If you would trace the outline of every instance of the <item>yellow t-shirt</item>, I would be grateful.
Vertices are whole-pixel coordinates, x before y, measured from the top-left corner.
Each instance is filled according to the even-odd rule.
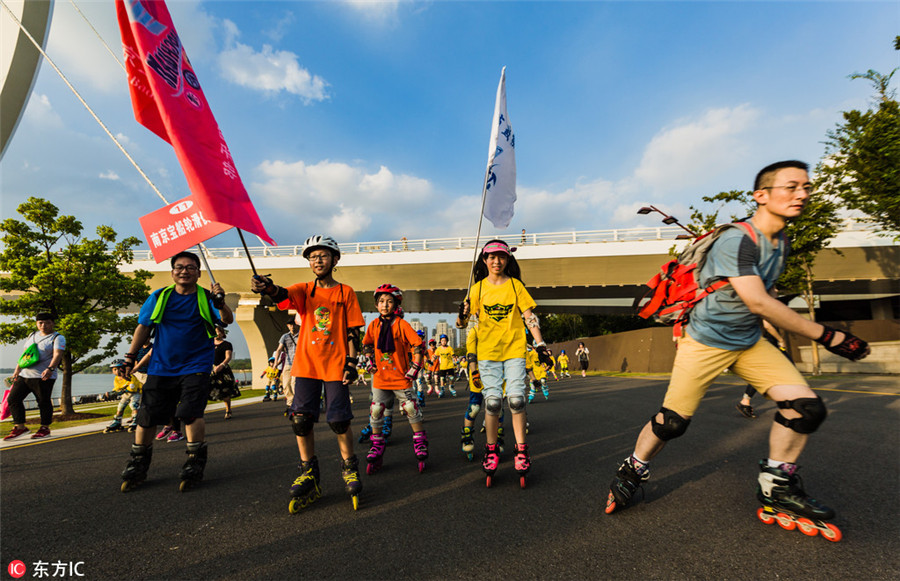
[[[531,370],[535,379],[540,380],[546,378],[547,374],[544,365],[540,363],[538,355],[534,349],[531,349],[526,352],[526,370]]]
[[[114,376],[114,392],[126,391],[130,393],[139,393],[142,389],[142,384],[137,378],[133,376],[129,379],[118,376]]]
[[[440,359],[440,370],[454,369],[453,354],[453,349],[448,346],[440,346],[435,350],[436,354]]]
[[[476,354],[479,360],[502,361],[522,357],[526,347],[526,333],[522,315],[524,311],[535,308],[536,304],[520,280],[511,278],[501,285],[494,285],[484,279],[472,286],[470,290],[471,312],[478,317]]]
[[[270,381],[276,379],[280,375],[280,371],[278,368],[271,366],[267,366],[265,373],[266,378]]]
[[[561,369],[567,369],[568,367],[569,359],[567,355],[563,354],[561,354],[557,359],[558,362]]]

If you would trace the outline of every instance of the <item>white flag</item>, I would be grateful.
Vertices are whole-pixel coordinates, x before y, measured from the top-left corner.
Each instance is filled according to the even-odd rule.
[[[505,78],[505,66],[502,70],[497,93],[489,151],[485,189],[485,203],[484,216],[490,220],[495,227],[503,229],[508,226],[513,216],[516,194],[515,136],[507,114]]]

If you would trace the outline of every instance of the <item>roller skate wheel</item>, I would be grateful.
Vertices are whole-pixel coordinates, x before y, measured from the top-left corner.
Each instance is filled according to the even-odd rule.
[[[757,511],[757,515],[760,521],[761,521],[765,524],[772,524],[775,520],[775,516],[768,512],[763,508],[761,506]]]
[[[353,495],[351,498],[354,511],[358,510],[359,504],[359,498],[357,495]]]
[[[829,523],[824,523],[825,530],[822,530],[821,533],[822,537],[832,542],[839,542],[842,538],[842,534],[840,530],[834,525]]]
[[[788,515],[784,513],[777,513],[775,516],[779,526],[786,530],[794,530],[796,527],[796,522]]]
[[[182,492],[186,492],[191,486],[191,484],[189,480],[182,480],[179,485],[179,491]]]
[[[366,473],[369,475],[373,475],[375,472],[375,465],[373,464],[368,464],[366,468]]]
[[[472,452],[468,452],[468,453],[466,454],[468,461],[472,462],[474,458],[474,454]]]
[[[520,476],[520,487],[523,489],[527,488],[526,487],[526,478],[523,474],[523,476]]]
[[[305,504],[302,500],[298,498],[293,498],[289,503],[288,509],[290,514],[295,514],[299,513],[302,508],[304,508]]]
[[[136,485],[129,481],[123,481],[121,487],[121,492],[126,493],[133,489]]]
[[[617,509],[617,504],[614,496],[611,491],[608,496],[605,511],[606,514],[611,514]]]
[[[487,476],[486,479],[486,487],[489,488],[492,486],[492,478],[491,476]]]
[[[424,472],[425,466],[425,462],[423,461],[419,461],[418,464],[418,469],[419,473],[420,473]]]
[[[799,518],[796,523],[797,527],[802,534],[809,536],[815,536],[819,533],[818,529],[811,519],[803,518]]]

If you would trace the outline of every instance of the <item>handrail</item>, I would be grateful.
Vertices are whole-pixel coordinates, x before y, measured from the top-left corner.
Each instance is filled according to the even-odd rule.
[[[683,230],[676,226],[661,226],[624,229],[592,230],[543,233],[512,234],[500,236],[513,246],[536,246],[572,244],[627,242],[657,240],[674,240],[677,235],[683,234]],[[444,250],[474,249],[475,236],[455,237],[420,239],[407,239],[343,243],[339,244],[342,254],[366,254]],[[303,245],[248,247],[250,255],[254,257],[271,257],[298,256]],[[207,248],[207,258],[240,258],[244,256],[243,247],[215,248]],[[843,225],[842,232],[871,230],[873,225],[848,218]],[[135,260],[151,260],[152,256],[150,250],[133,250]]]

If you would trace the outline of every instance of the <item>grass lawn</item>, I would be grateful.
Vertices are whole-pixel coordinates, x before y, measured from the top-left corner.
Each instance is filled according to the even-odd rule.
[[[58,411],[54,413],[53,422],[51,426],[51,430],[91,423],[104,422],[112,422],[117,406],[117,402],[103,402],[99,403],[84,404],[75,406],[75,414],[67,417],[62,416]],[[265,389],[252,389],[242,388],[240,396],[231,401],[237,401],[247,398],[264,395]],[[29,410],[26,414],[26,427],[35,428],[40,424],[38,410]],[[11,420],[7,418],[0,426],[0,438],[9,434],[13,426]],[[124,416],[126,420],[130,417],[130,410],[125,409]]]

